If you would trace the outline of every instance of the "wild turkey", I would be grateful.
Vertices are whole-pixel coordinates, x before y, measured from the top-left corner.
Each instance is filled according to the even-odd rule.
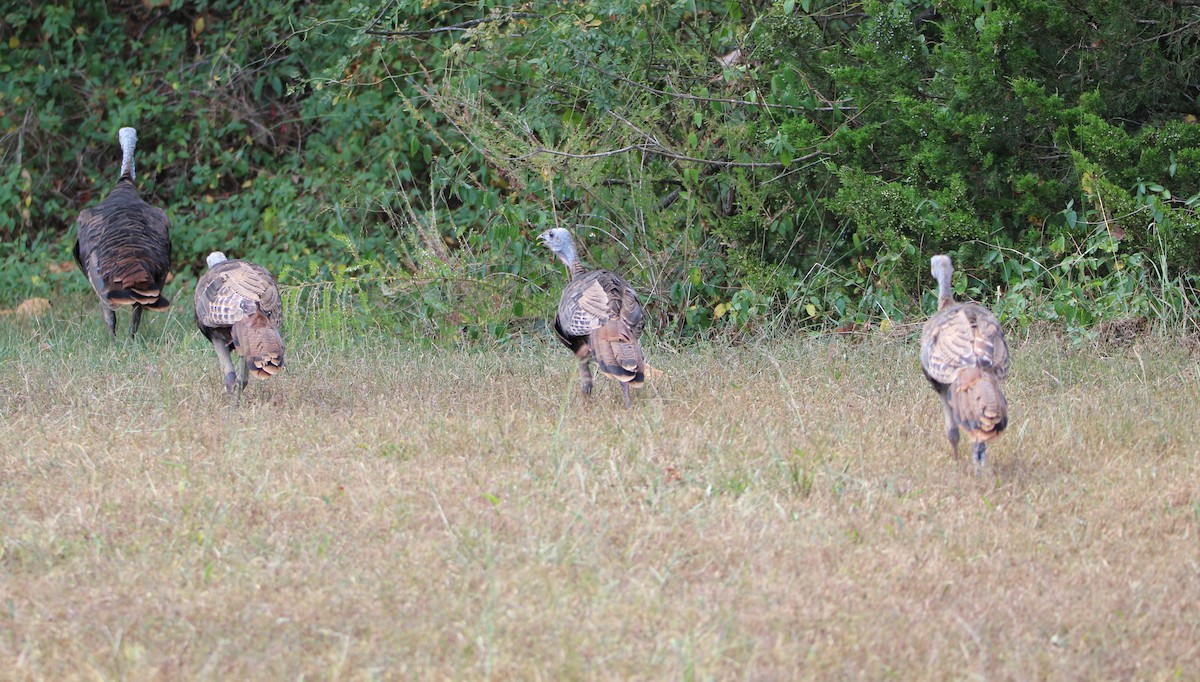
[[[986,444],[1000,435],[1007,425],[1007,403],[999,385],[1009,370],[1009,353],[998,321],[990,311],[975,303],[955,303],[951,289],[952,263],[948,256],[938,255],[931,258],[931,273],[939,283],[939,310],[924,324],[921,342],[921,362],[924,374],[940,397],[945,413],[946,432],[952,456],[957,458],[960,430],[973,441],[972,454],[976,463],[983,464],[986,453]]]
[[[556,335],[578,358],[582,393],[590,397],[593,379],[588,361],[595,359],[602,373],[620,382],[626,407],[632,406],[630,387],[638,387],[644,383],[645,363],[639,340],[644,324],[643,310],[637,295],[625,280],[608,270],[586,270],[579,260],[572,236],[565,228],[553,228],[539,235],[539,239],[566,265],[570,279],[562,293],[553,326]]]
[[[277,284],[269,272],[259,265],[243,260],[228,260],[222,252],[212,252],[207,259],[208,270],[197,283],[195,293],[196,325],[216,349],[224,378],[225,390],[232,394],[236,383],[239,394],[251,375],[261,379],[268,379],[282,369],[284,361],[284,347],[279,330],[282,304]],[[230,355],[231,349],[235,349],[243,357],[243,370],[239,382]]]
[[[77,239],[73,252],[76,261],[98,295],[108,329],[115,338],[116,308],[125,305],[132,306],[129,331],[132,339],[139,328],[143,308],[163,312],[171,303],[162,293],[170,268],[171,245],[168,232],[170,223],[164,211],[141,200],[135,186],[134,152],[137,140],[135,128],[126,127],[119,130],[119,140],[122,151],[121,173],[116,185],[104,200],[94,207],[82,210],[77,221]]]

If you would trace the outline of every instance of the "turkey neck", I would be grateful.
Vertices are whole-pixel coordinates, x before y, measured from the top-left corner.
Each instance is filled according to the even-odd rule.
[[[952,272],[944,271],[938,275],[938,309],[941,310],[954,303],[953,294],[951,286],[951,280]]]
[[[136,143],[136,136],[121,134],[120,141],[122,150],[121,179],[127,178],[131,180],[135,179],[134,154]]]
[[[565,265],[572,280],[586,272],[586,270],[580,261],[573,243],[569,243],[565,245],[563,252],[558,254],[560,258]]]

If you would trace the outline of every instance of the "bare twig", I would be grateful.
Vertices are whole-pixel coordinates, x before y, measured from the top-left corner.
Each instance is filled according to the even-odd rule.
[[[857,110],[857,106],[842,106],[840,102],[829,102],[830,106],[809,108],[736,99],[699,96],[684,93],[661,90],[609,71],[588,60],[587,65],[610,78],[627,83],[655,95],[674,98],[701,102],[718,103],[774,109],[780,109],[792,111],[852,111]]]
[[[372,32],[392,6],[396,0],[388,0],[364,30],[364,32],[370,34]]]
[[[614,111],[608,113],[647,139],[648,144],[641,145],[645,150],[665,157],[681,161],[685,161],[726,168],[782,168],[786,166],[781,162],[741,162],[705,159],[674,152],[664,145],[654,136],[639,128],[627,119]],[[803,156],[797,157],[793,161],[803,161],[821,156],[825,153],[817,150]]]
[[[670,151],[665,148],[657,149],[652,152],[671,159],[727,168],[783,168],[786,164],[779,162],[740,162],[698,158]],[[794,158],[793,162],[808,160],[826,154],[818,150],[808,154]]]
[[[634,151],[640,151],[676,160],[697,163],[724,168],[781,168],[786,165],[781,162],[742,162],[700,158],[674,152],[658,143],[629,145],[621,148],[586,154],[578,154],[540,147],[533,148],[529,153],[516,156],[501,156],[493,154],[487,154],[499,160],[512,161],[523,161],[539,155],[546,155],[577,159],[601,158],[618,155]],[[802,161],[818,157],[825,152],[815,151],[809,154],[795,158],[795,161]]]
[[[1135,45],[1156,41],[1187,30],[1200,26],[1200,21],[1191,21],[1171,31],[1132,42]]]
[[[646,145],[633,144],[621,148],[599,152],[582,154],[566,152],[546,148],[538,147],[526,154],[514,157],[498,157],[507,160],[524,160],[541,154],[577,159],[587,159],[602,158],[619,155],[635,150],[644,149]]]
[[[426,37],[446,32],[461,31],[486,23],[524,18],[540,18],[540,15],[526,12],[512,12],[506,14],[484,17],[470,20],[447,26],[421,30],[387,31],[376,30],[372,27],[378,22],[374,22],[363,32],[370,35],[393,37]]]
[[[456,128],[473,148],[487,158],[507,162],[520,162],[542,155],[554,156],[575,159],[594,159],[615,156],[632,152],[640,152],[685,162],[697,163],[712,167],[725,168],[786,168],[782,162],[744,162],[702,158],[676,152],[617,113],[610,111],[609,113],[642,136],[646,141],[639,144],[631,144],[615,149],[583,154],[562,151],[539,146],[530,146],[527,153],[512,156],[497,154],[494,149],[480,147],[473,139],[458,123],[455,116],[446,111],[448,122]],[[794,158],[793,162],[800,162],[824,156],[826,152],[815,150],[808,154]],[[418,87],[418,91],[435,103],[436,99],[428,90]],[[458,100],[459,106],[472,107],[471,103]]]

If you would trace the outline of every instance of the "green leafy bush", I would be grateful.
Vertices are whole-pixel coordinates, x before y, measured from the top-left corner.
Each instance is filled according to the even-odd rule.
[[[793,325],[822,328],[921,318],[931,307],[928,256],[951,251],[959,265],[961,293],[989,302],[1015,324],[1052,323],[1079,334],[1119,316],[1150,316],[1168,325],[1186,324],[1200,260],[1197,7],[1187,3],[942,0],[615,2],[512,6],[489,0],[477,3],[148,0],[142,2],[37,4],[5,10],[0,36],[8,48],[0,68],[3,181],[0,185],[0,281],[6,301],[49,291],[83,292],[87,282],[63,267],[75,214],[105,194],[117,167],[116,128],[133,123],[141,129],[139,164],[142,193],[172,215],[177,274],[192,277],[213,248],[259,260],[296,288],[295,307],[323,318],[360,317],[332,334],[369,327],[445,342],[509,339],[551,312],[563,274],[532,238],[551,224],[576,229],[592,264],[620,270],[644,293],[654,329],[692,335],[769,333]]]

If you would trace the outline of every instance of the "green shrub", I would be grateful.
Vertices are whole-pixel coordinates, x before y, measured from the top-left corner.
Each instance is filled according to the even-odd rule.
[[[330,336],[369,327],[445,342],[510,339],[530,317],[548,318],[562,274],[533,237],[551,224],[575,228],[592,264],[619,270],[645,295],[652,328],[688,335],[768,333],[793,325],[820,328],[922,317],[931,308],[928,256],[945,250],[959,262],[961,293],[989,302],[1017,325],[1049,320],[1079,333],[1119,315],[1150,315],[1182,325],[1200,266],[1200,126],[1196,125],[1200,54],[1195,48],[1196,7],[1179,3],[944,0],[615,2],[514,7],[490,0],[464,6],[423,2],[164,0],[103,4],[77,1],[6,9],[0,39],[9,47],[0,66],[0,154],[5,162],[0,190],[0,296],[6,304],[28,295],[86,291],[85,280],[65,267],[74,216],[108,191],[117,167],[116,128],[140,127],[139,176],[143,194],[172,215],[177,275],[193,277],[213,248],[257,260],[280,274],[319,328],[335,324],[328,310],[362,318]]]

